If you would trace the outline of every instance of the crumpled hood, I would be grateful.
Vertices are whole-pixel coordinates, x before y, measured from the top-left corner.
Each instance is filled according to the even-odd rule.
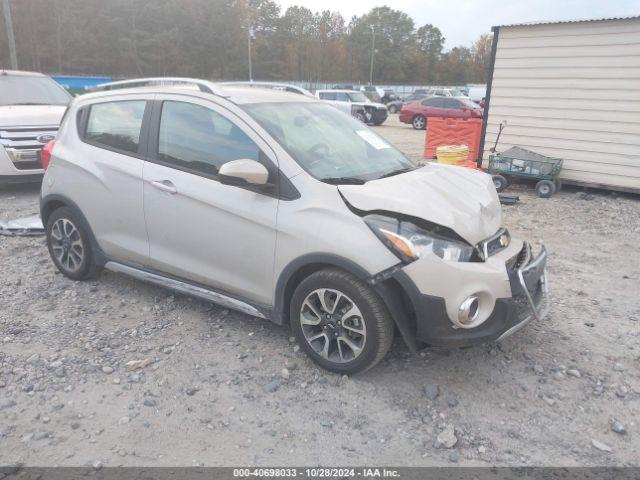
[[[13,106],[0,106],[0,127],[21,126],[40,126],[59,125],[62,117],[67,107],[63,105],[15,105]]]
[[[338,185],[339,190],[346,200],[355,208],[364,211],[380,210],[414,216],[451,229],[473,245],[495,233],[501,227],[501,208],[498,196],[490,175],[468,168],[435,164],[429,164],[423,167],[407,173],[368,182],[363,185]]]

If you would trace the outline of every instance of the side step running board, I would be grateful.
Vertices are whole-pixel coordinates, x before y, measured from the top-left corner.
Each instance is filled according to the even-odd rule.
[[[227,308],[233,309],[249,315],[261,318],[266,318],[262,313],[252,306],[244,302],[217,292],[198,286],[178,280],[125,265],[112,261],[105,263],[105,268],[114,272],[122,273],[137,279],[145,281],[173,290],[189,295],[207,300]]]

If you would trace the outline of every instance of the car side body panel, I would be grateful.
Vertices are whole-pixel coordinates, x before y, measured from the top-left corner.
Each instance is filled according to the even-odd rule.
[[[95,146],[80,140],[78,136],[77,115],[70,115],[64,129],[60,133],[52,154],[52,159],[42,186],[42,197],[57,194],[67,197],[80,207],[102,251],[109,257],[148,266],[149,253],[146,226],[144,221],[142,176],[144,160],[132,155],[127,155]],[[113,96],[109,101],[123,100],[128,98]],[[153,100],[153,95],[141,97],[147,100]]]

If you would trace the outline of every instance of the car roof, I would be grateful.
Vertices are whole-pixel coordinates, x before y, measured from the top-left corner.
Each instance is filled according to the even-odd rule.
[[[88,93],[78,97],[84,101],[117,96],[131,96],[147,94],[184,94],[201,98],[208,98],[217,97],[226,99],[236,104],[270,103],[279,102],[317,102],[315,98],[296,93],[266,88],[256,88],[249,85],[224,85],[208,83],[216,88],[210,92],[205,92],[193,89],[193,85],[149,86],[125,88]]]
[[[308,96],[312,96],[311,92],[304,88],[296,85],[284,83],[275,82],[259,81],[234,81],[230,82],[222,82],[218,84],[224,87],[231,86],[240,86],[258,88],[267,88],[277,90],[290,89],[284,91],[289,91],[294,90],[294,91]]]
[[[13,76],[25,76],[42,77],[46,77],[48,76],[38,72],[27,71],[11,70],[0,69],[0,75]]]
[[[343,89],[321,89],[323,90],[318,90],[315,92],[328,92],[347,93],[362,93],[357,90]]]

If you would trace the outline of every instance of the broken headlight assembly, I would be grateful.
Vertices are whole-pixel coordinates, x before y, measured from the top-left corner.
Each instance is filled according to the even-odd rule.
[[[397,256],[405,263],[409,263],[429,254],[434,254],[444,260],[462,262],[470,261],[474,253],[474,248],[459,238],[453,238],[455,234],[450,230],[434,225],[432,229],[423,228],[410,221],[377,214],[363,216],[365,222],[382,242]]]

